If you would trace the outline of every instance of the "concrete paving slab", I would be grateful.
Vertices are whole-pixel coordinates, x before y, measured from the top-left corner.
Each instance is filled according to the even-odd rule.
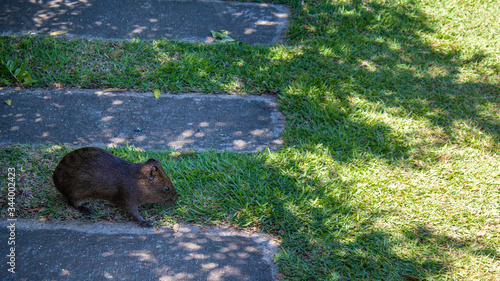
[[[276,266],[272,261],[272,256],[277,253],[277,243],[264,234],[241,232],[225,228],[209,228],[197,226],[179,225],[171,229],[142,229],[133,223],[116,223],[44,222],[29,220],[8,221],[3,219],[0,230],[2,240],[0,244],[0,274],[2,280],[239,280],[273,280],[276,273]],[[9,271],[13,266],[15,274]],[[15,241],[10,246],[7,241]]]
[[[183,41],[211,43],[215,40],[211,35],[211,30],[227,30],[231,37],[250,44],[268,44],[283,43],[288,26],[288,19],[290,12],[286,6],[260,3],[244,3],[204,0],[206,1],[140,0],[90,0],[60,1],[0,0],[0,34],[49,34],[53,32],[68,31],[62,36],[110,39],[128,39],[133,38],[148,39],[169,38]]]
[[[139,93],[131,92],[111,93],[98,90],[48,90],[44,89],[22,90],[11,88],[0,88],[0,144],[27,144],[32,143],[55,144],[67,144],[77,146],[121,146],[127,143],[138,148],[158,150],[175,149],[196,149],[203,150],[210,149],[234,151],[261,151],[267,148],[274,150],[281,144],[280,133],[284,127],[283,118],[279,112],[276,99],[272,96],[247,96],[202,94],[198,93],[174,95],[170,94],[163,94],[157,99],[150,93]],[[3,104],[4,100],[12,100],[11,106]]]

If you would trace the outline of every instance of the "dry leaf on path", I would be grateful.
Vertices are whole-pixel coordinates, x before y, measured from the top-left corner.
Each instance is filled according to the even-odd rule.
[[[58,30],[60,31],[56,31],[49,33],[49,36],[56,36],[64,34],[68,32],[68,30]]]

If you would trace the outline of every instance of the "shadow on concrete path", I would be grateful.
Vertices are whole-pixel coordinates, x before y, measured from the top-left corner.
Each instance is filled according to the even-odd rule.
[[[12,232],[6,227],[11,223],[4,220],[0,231],[2,235],[0,269],[2,280],[236,280],[272,280],[276,270],[271,258],[277,251],[276,244],[268,236],[234,231],[229,229],[207,228],[183,225],[168,229],[142,229],[133,223],[109,223],[39,222],[31,220],[14,222],[16,229]],[[8,271],[12,267],[9,263],[12,247],[14,248],[14,274]],[[7,239],[13,232],[15,245],[8,246]]]
[[[165,94],[156,99],[151,94],[127,92],[119,93],[108,93],[97,90],[26,90],[20,91],[0,88],[0,100],[12,100],[12,106],[0,105],[0,144],[9,144],[20,143],[67,144],[75,146],[121,146],[127,143],[138,148],[159,150],[174,149],[211,149],[235,151],[261,151],[266,148],[275,149],[281,144],[280,133],[284,127],[283,119],[277,108],[277,102],[273,96],[247,96],[196,94],[171,95]]]
[[[0,0],[0,33],[7,34],[49,34],[53,32],[67,32],[62,36],[110,39],[128,39],[132,38],[149,39],[168,38],[182,41],[210,43],[214,41],[210,30],[227,30],[232,38],[251,44],[269,44],[282,43],[288,26],[288,19],[290,12],[286,6],[260,3],[244,3],[217,1],[182,1],[160,0],[90,0],[58,1]]]

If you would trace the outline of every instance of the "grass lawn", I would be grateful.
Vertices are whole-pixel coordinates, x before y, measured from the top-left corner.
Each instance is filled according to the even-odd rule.
[[[150,206],[142,209],[143,216],[154,219],[156,224],[171,224],[178,221],[230,225],[271,233],[280,240],[279,267],[284,279],[309,280],[498,280],[500,273],[500,90],[500,6],[496,0],[362,0],[358,1],[336,0],[283,0],[274,2],[289,4],[292,11],[288,45],[252,46],[241,44],[211,45],[184,43],[165,40],[116,42],[29,36],[0,38],[0,55],[3,60],[29,61],[28,72],[36,81],[34,87],[124,88],[151,93],[154,89],[180,93],[190,91],[243,94],[276,94],[287,120],[284,138],[286,145],[278,152],[236,153],[209,151],[175,159],[177,151],[140,151],[130,147],[111,149],[117,155],[131,161],[143,161],[153,156],[163,163],[180,193],[179,204],[168,208]],[[89,220],[67,206],[53,186],[50,176],[59,159],[72,148],[61,146],[0,145],[2,175],[7,175],[7,167],[17,167],[19,217]],[[90,202],[96,212],[92,220],[130,220],[127,216],[104,202]],[[6,72],[0,74],[0,86],[17,86],[17,81]],[[5,176],[1,176],[1,188],[7,186]],[[2,204],[2,216],[6,215],[7,202]]]

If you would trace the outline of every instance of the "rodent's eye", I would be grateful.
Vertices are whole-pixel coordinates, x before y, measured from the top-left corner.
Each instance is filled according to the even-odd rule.
[[[169,189],[169,187],[167,186],[165,186],[165,190],[168,191]]]

